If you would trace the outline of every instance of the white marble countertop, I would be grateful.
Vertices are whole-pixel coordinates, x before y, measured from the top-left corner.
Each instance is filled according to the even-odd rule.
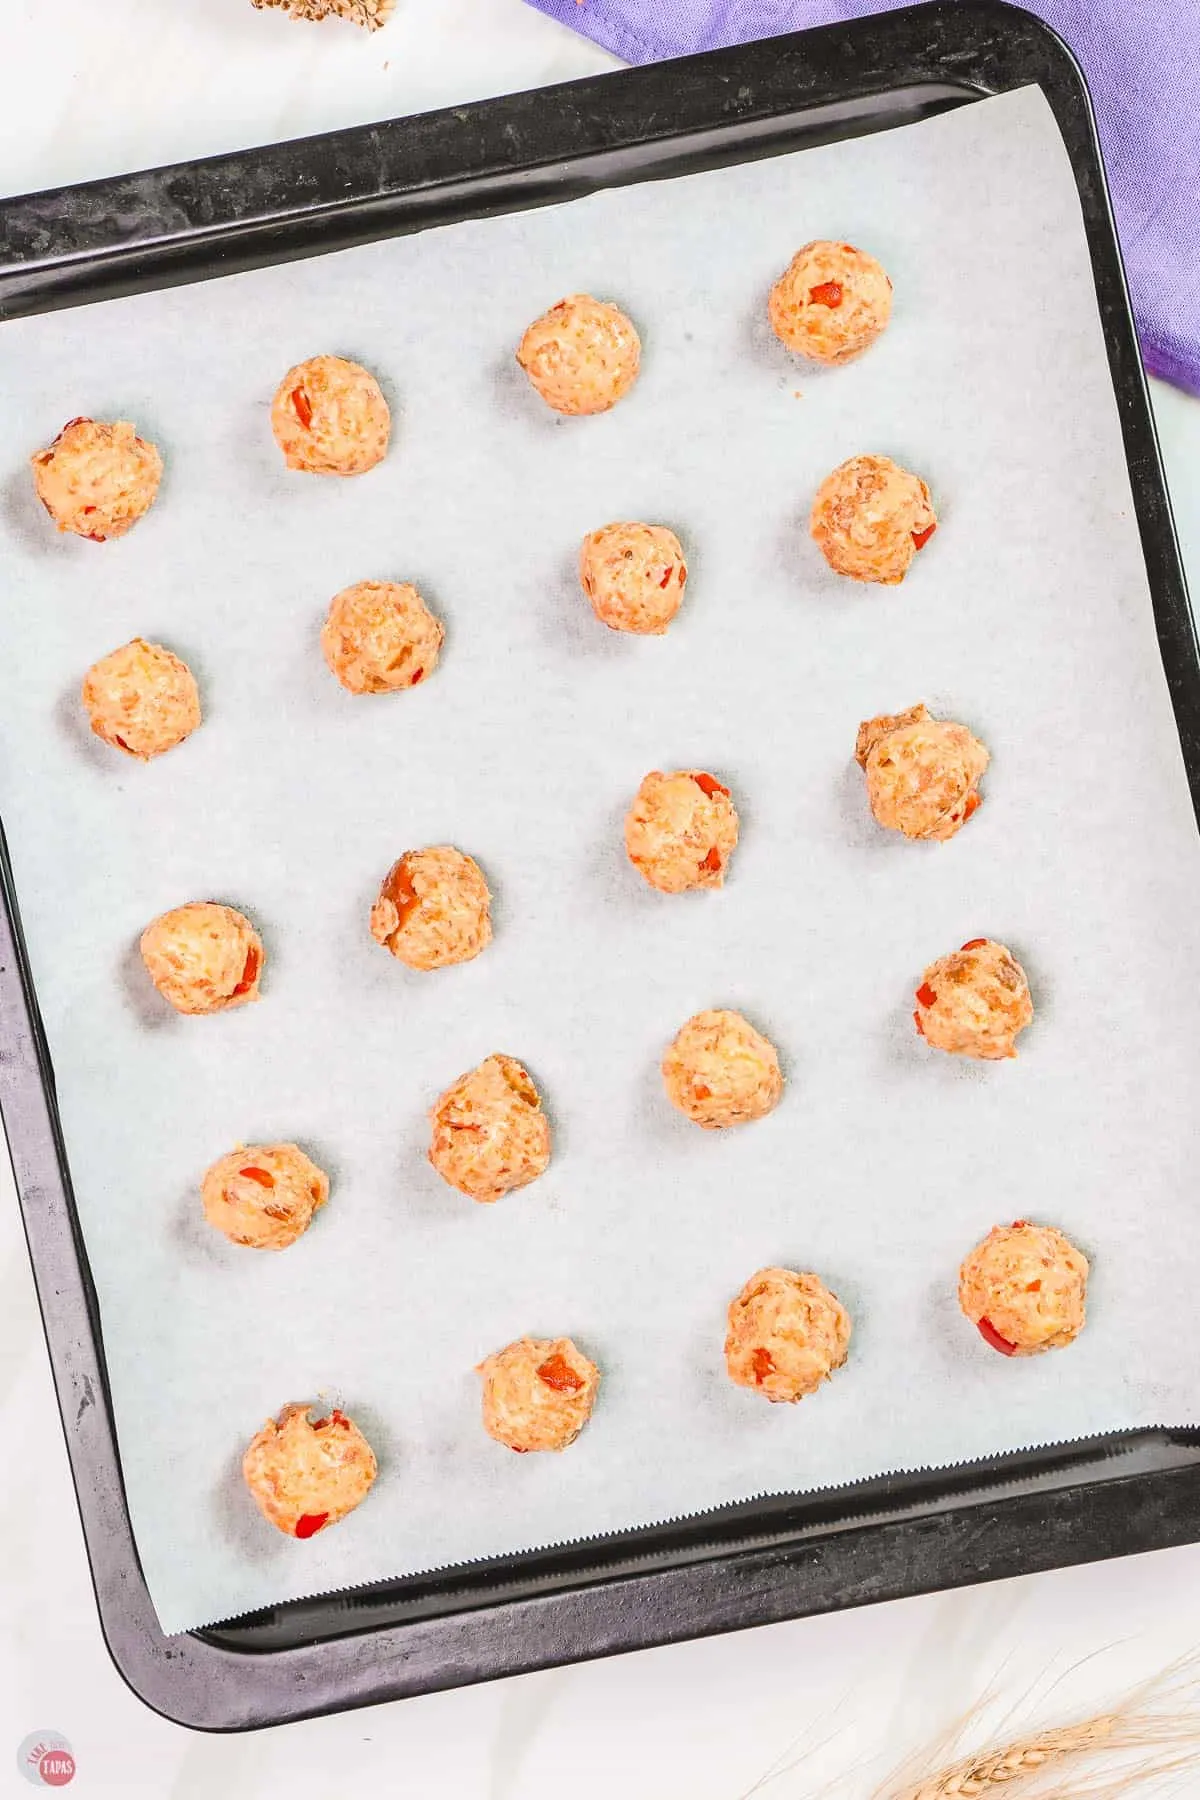
[[[15,1764],[18,1745],[32,1731],[55,1729],[71,1740],[79,1771],[71,1792],[120,1800],[321,1800],[376,1792],[425,1800],[578,1800],[738,1800],[777,1762],[790,1766],[766,1791],[782,1800],[811,1800],[836,1773],[849,1775],[835,1795],[860,1800],[899,1757],[942,1732],[990,1685],[1010,1704],[1068,1671],[1049,1708],[1056,1718],[1095,1707],[1195,1645],[1200,1591],[1200,1546],[758,1630],[234,1738],[196,1737],[154,1716],[126,1690],[106,1656],[98,1625],[20,1224],[5,1172],[0,1190],[0,1430],[6,1570],[0,1614],[0,1794],[29,1794]],[[0,193],[15,193],[569,78],[612,66],[612,59],[513,0],[401,0],[393,24],[371,38],[339,25],[314,28],[252,11],[246,0],[104,0],[0,0],[0,35],[8,80],[0,145]],[[1200,583],[1200,403],[1156,387],[1155,399],[1193,584]],[[1196,1793],[1196,1775],[1163,1792]]]

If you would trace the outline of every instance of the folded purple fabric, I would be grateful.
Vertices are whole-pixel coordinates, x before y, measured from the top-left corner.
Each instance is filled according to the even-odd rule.
[[[1146,365],[1152,372],[1200,394],[1200,5],[1197,0],[1024,0],[1069,42],[1087,75],[1097,114]],[[532,4],[630,61],[644,62],[894,9],[902,0],[528,0]]]

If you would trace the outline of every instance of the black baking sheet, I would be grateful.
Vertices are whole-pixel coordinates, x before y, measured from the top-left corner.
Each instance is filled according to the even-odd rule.
[[[1150,1437],[1008,1461],[1004,1476],[1030,1490],[996,1503],[997,1469],[869,1484],[846,1494],[762,1503],[667,1529],[296,1605],[164,1645],[129,1577],[132,1563],[95,1333],[80,1315],[81,1271],[39,1076],[31,1086],[33,1040],[15,986],[0,997],[21,1054],[4,1066],[5,1109],[59,1384],[73,1393],[65,1413],[105,1621],[119,1661],[140,1691],[173,1715],[211,1726],[247,1724],[568,1658],[991,1573],[1007,1573],[999,1551],[1068,1560],[1052,1526],[1061,1507],[1086,1498],[1096,1535],[1072,1541],[1070,1555],[1095,1554],[1188,1536],[1190,1439]],[[190,170],[134,179],[143,214],[160,223],[171,212],[170,244],[152,227],[139,245],[114,245],[113,214],[136,196],[105,187],[5,206],[0,223],[22,266],[0,277],[0,305],[11,313],[229,268],[503,205],[520,206],[606,182],[696,167],[902,121],[979,94],[1038,79],[1054,104],[1078,173],[1164,651],[1194,790],[1195,651],[1086,105],[1071,65],[1041,26],[998,8],[929,8],[881,21],[578,85],[556,107],[530,96],[326,140],[324,153],[309,145],[201,166],[189,191]],[[221,195],[246,208],[233,165],[257,168],[268,217],[212,220]],[[1150,1507],[1161,1536],[1119,1539],[1100,1529],[1116,1491],[1145,1495],[1128,1522],[1144,1533]],[[1048,1525],[1038,1547],[1006,1540],[1008,1509],[1039,1504]],[[997,1532],[992,1562],[955,1560],[956,1521],[965,1517],[977,1542]],[[520,173],[497,152],[523,124],[531,168]],[[333,193],[309,208],[309,167],[338,171]],[[292,172],[304,197],[294,218],[271,176]],[[355,155],[369,162],[370,199],[352,200]],[[44,221],[58,215],[70,244],[47,251]],[[932,1531],[942,1535],[941,1567],[915,1556]],[[668,125],[658,85],[670,75],[673,98]],[[204,1668],[204,1680],[179,1681],[179,1664]],[[273,1655],[245,1663],[245,1649],[271,1646]]]

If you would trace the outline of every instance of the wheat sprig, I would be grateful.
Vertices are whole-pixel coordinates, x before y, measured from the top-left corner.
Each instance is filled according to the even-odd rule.
[[[1024,1779],[1053,1762],[1093,1750],[1111,1740],[1118,1724],[1118,1715],[1102,1715],[1079,1725],[1047,1731],[992,1751],[968,1757],[895,1796],[895,1800],[976,1800],[997,1785]]]
[[[895,1777],[877,1793],[876,1800],[979,1800],[1009,1784],[1013,1800],[1027,1794],[1030,1800],[1101,1800],[1101,1796],[1126,1794],[1147,1781],[1196,1766],[1200,1758],[1200,1729],[1196,1709],[1200,1662],[1195,1656],[1183,1659],[1133,1691],[1115,1708],[1088,1720],[1056,1729],[1032,1730],[1007,1744],[965,1755],[933,1775]],[[1149,1752],[1160,1746],[1163,1753],[1146,1755],[1117,1774],[1110,1759],[1128,1751]],[[1095,1757],[1102,1756],[1106,1766],[1097,1769]]]

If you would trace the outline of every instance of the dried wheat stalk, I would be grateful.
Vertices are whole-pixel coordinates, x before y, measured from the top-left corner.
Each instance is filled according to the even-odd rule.
[[[386,23],[394,8],[395,0],[250,0],[256,8],[279,7],[286,11],[290,17],[315,21],[337,16],[358,25],[369,31],[377,30]]]
[[[1187,1658],[1137,1689],[1111,1711],[1071,1726],[1031,1732],[1003,1746],[967,1754],[931,1776],[914,1777],[911,1765],[876,1792],[875,1800],[977,1800],[1006,1787],[1011,1800],[1098,1800],[1130,1794],[1148,1781],[1200,1765],[1200,1722],[1196,1712],[1196,1693],[1200,1668],[1196,1658]],[[1128,1760],[1132,1752],[1142,1753],[1135,1761]]]
[[[1118,1715],[1108,1713],[1076,1726],[1047,1731],[990,1752],[967,1757],[931,1778],[897,1793],[893,1800],[971,1800],[987,1794],[994,1785],[1021,1781],[1062,1758],[1077,1756],[1110,1742],[1119,1724]]]

